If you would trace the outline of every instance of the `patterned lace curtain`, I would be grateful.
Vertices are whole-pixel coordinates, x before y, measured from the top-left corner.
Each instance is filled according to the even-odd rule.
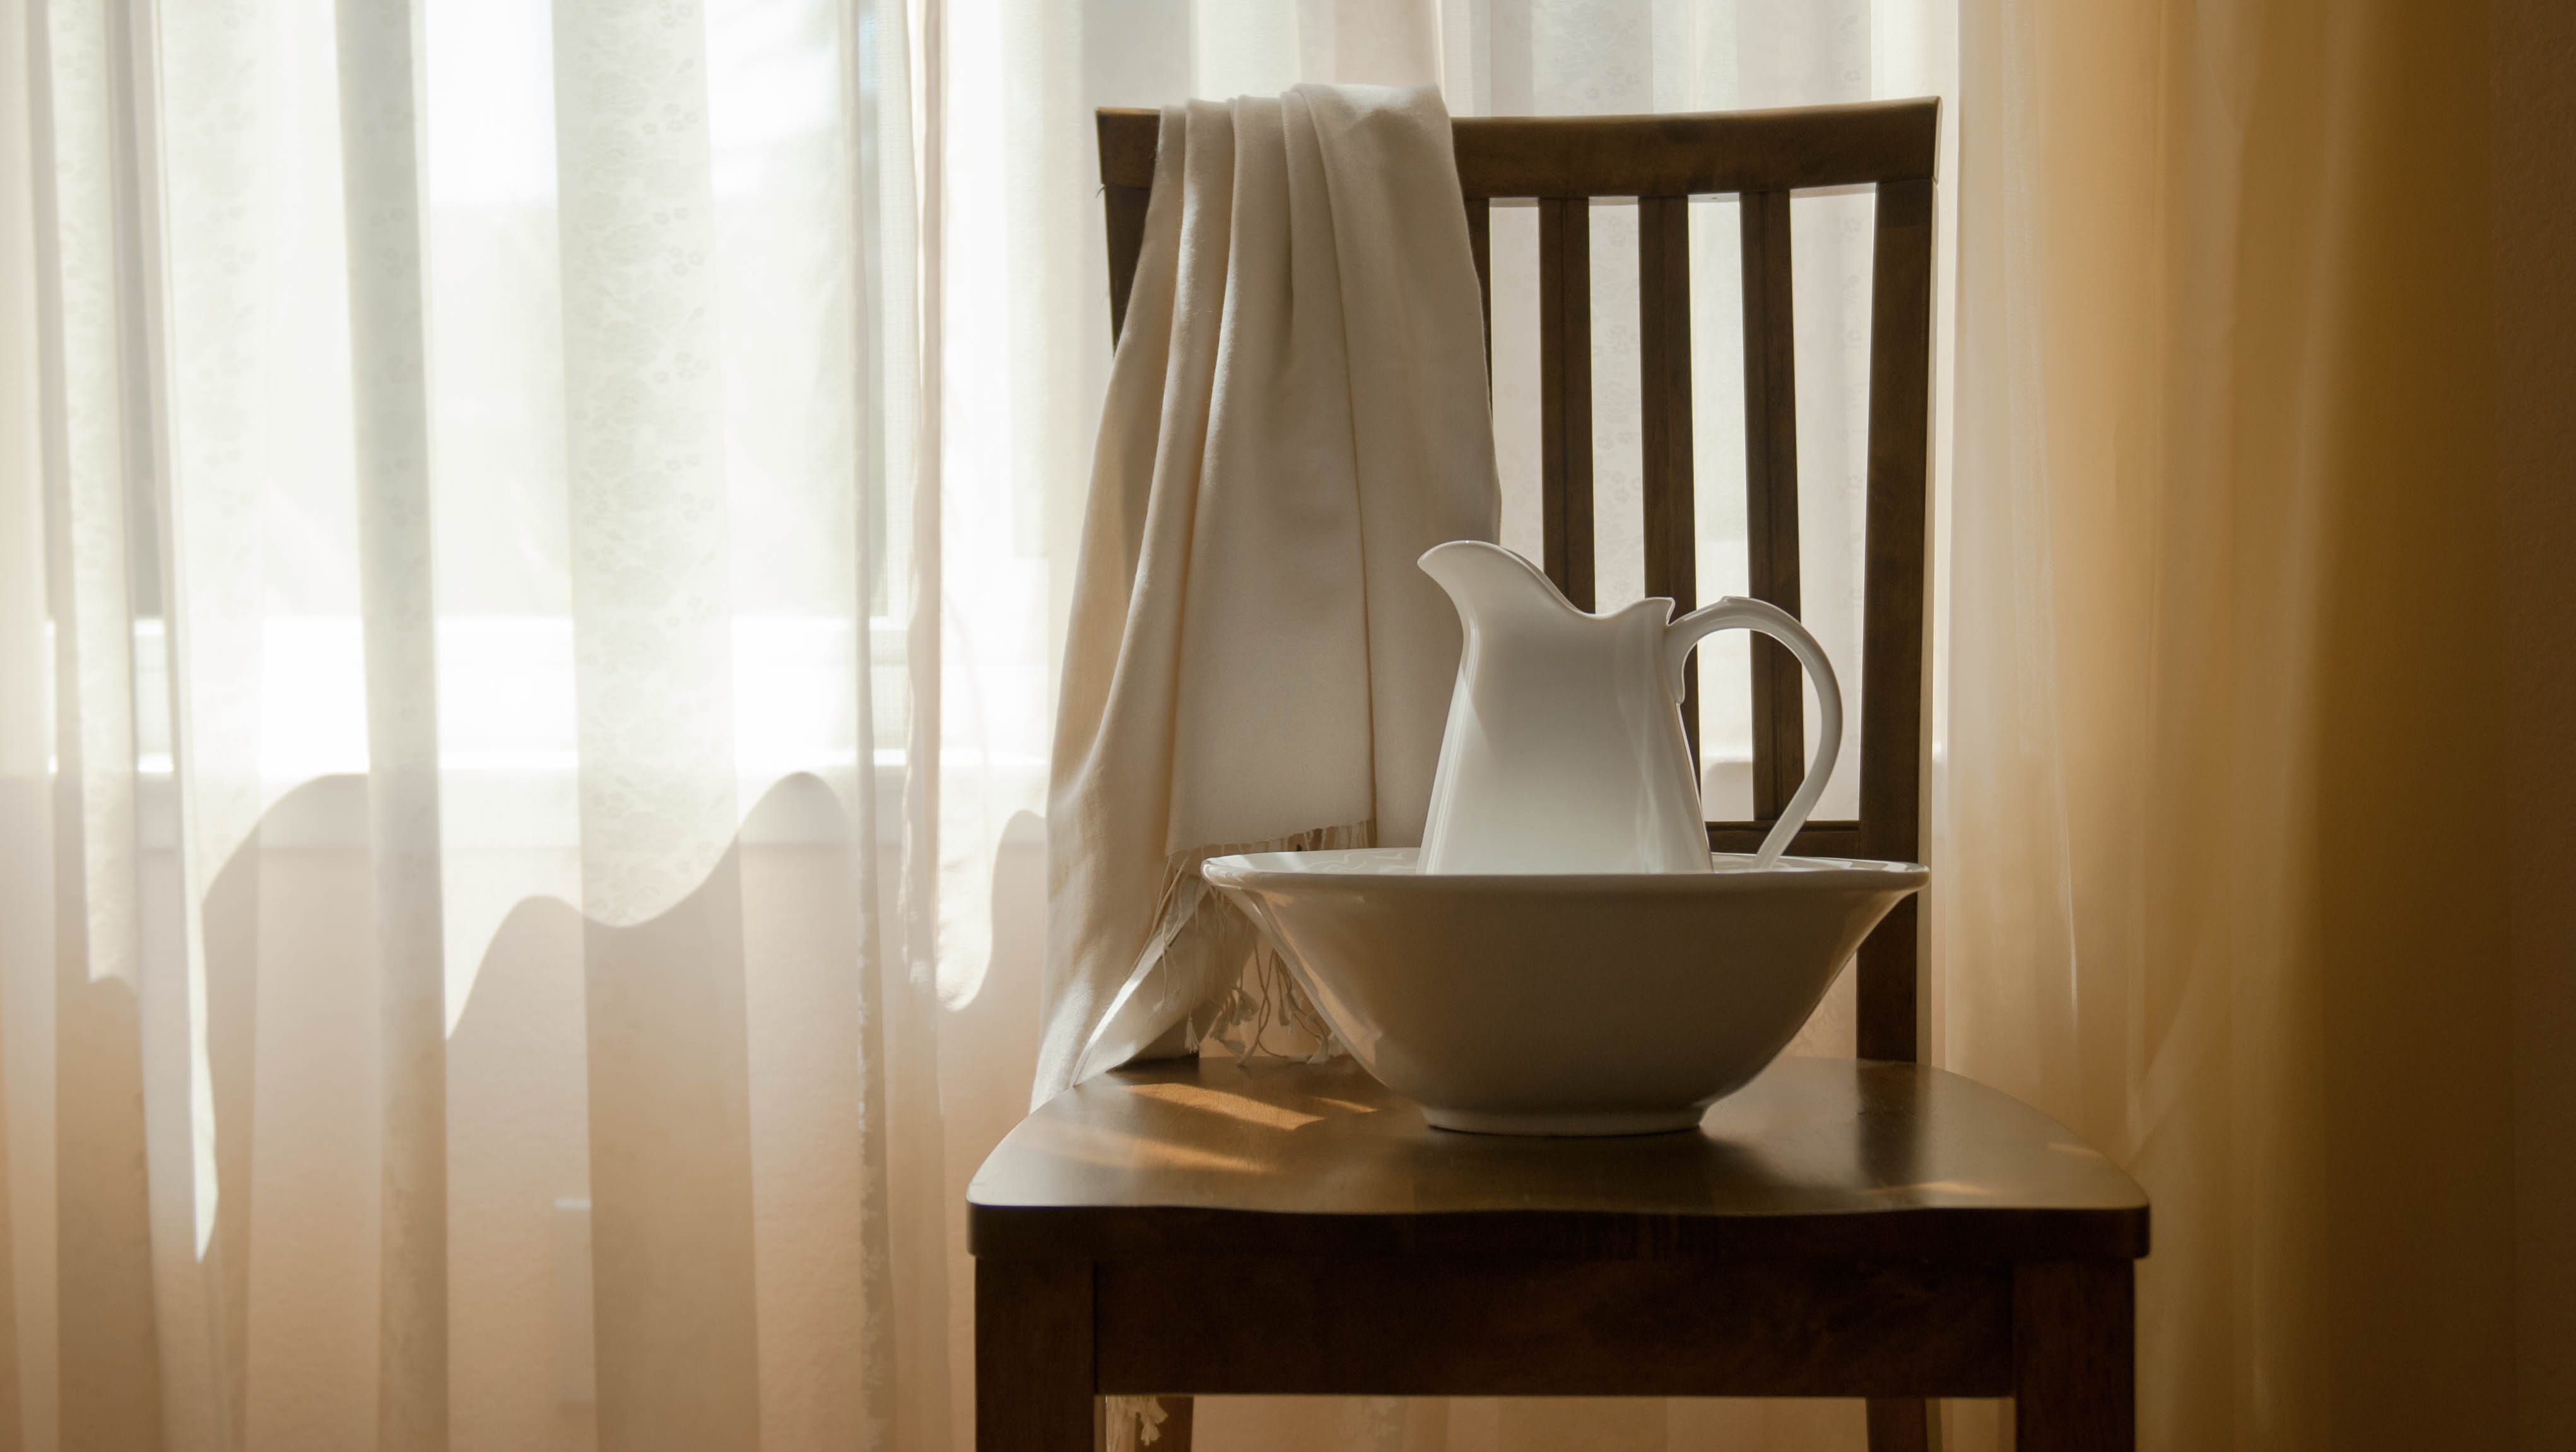
[[[939,1446],[948,1436],[931,876],[903,870],[936,852],[920,702],[925,473],[911,18],[877,0],[581,5],[15,0],[0,18],[6,372],[0,580],[0,1029],[8,1174],[0,1447],[391,1448]]]

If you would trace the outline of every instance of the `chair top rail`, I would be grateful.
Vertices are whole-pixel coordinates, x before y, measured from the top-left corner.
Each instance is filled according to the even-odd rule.
[[[1566,117],[1456,117],[1451,124],[1463,193],[1477,198],[1670,196],[1796,190],[1935,178],[1939,101],[1924,98],[1757,111]],[[1103,107],[1098,113],[1103,184],[1150,189],[1158,140],[1158,110]]]

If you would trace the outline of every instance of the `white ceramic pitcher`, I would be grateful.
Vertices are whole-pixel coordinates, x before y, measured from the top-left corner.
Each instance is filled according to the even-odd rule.
[[[1813,680],[1820,707],[1818,746],[1805,778],[1752,864],[1771,866],[1811,812],[1839,754],[1842,710],[1837,681],[1822,648],[1794,617],[1765,602],[1733,596],[1672,621],[1670,599],[1649,598],[1604,616],[1578,610],[1539,569],[1512,551],[1482,541],[1453,541],[1428,550],[1418,564],[1451,595],[1464,624],[1465,642],[1434,781],[1419,871],[1426,874],[1661,873],[1712,871],[1704,815],[1679,712],[1684,661],[1697,642],[1721,628],[1751,628],[1783,641]]]

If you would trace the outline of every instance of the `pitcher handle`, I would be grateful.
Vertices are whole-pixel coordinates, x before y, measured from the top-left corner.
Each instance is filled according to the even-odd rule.
[[[1821,714],[1817,748],[1804,779],[1756,855],[1756,867],[1769,867],[1780,857],[1812,812],[1839,757],[1842,726],[1842,704],[1836,675],[1822,647],[1794,616],[1764,601],[1741,597],[1728,597],[1669,623],[1665,640],[1666,678],[1676,700],[1680,698],[1684,664],[1690,651],[1708,635],[1725,628],[1747,628],[1771,636],[1792,651],[1815,686]]]

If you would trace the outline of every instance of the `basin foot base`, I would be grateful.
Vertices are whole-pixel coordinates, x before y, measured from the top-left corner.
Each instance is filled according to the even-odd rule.
[[[1489,1112],[1422,1106],[1425,1120],[1435,1128],[1481,1134],[1568,1137],[1598,1137],[1643,1135],[1696,1129],[1704,1114],[1700,1107],[1669,1110],[1550,1113]]]

